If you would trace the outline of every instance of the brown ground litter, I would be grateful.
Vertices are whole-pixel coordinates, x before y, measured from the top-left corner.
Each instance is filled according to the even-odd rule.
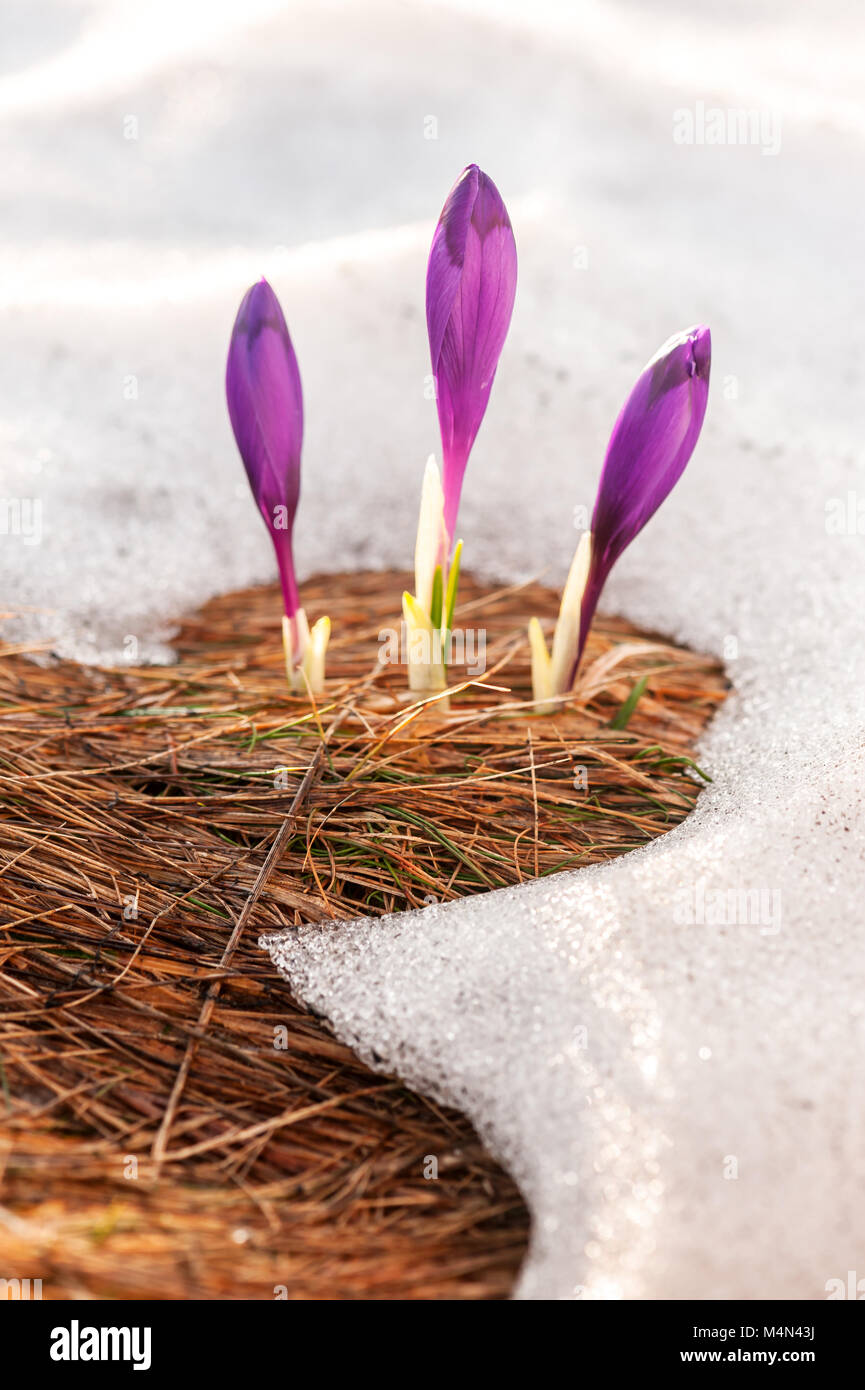
[[[320,579],[303,586],[310,620],[327,610],[334,622],[326,693],[315,711],[287,694],[281,660],[278,595],[273,587],[220,597],[182,624],[173,668],[92,669],[57,660],[40,667],[19,650],[3,653],[0,679],[0,1278],[42,1278],[45,1298],[500,1298],[512,1287],[528,1238],[528,1216],[514,1184],[483,1149],[466,1120],[369,1071],[292,997],[256,944],[262,930],[383,913],[492,889],[624,853],[683,820],[702,785],[692,763],[695,741],[726,692],[717,663],[637,632],[621,620],[596,620],[574,706],[550,718],[532,713],[525,622],[533,612],[551,625],[558,597],[539,585],[492,591],[464,576],[455,626],[486,633],[486,672],[452,698],[449,712],[415,708],[403,697],[405,670],[375,664],[380,632],[394,623],[404,576],[369,574]],[[423,1177],[426,1155],[438,1158],[438,1181]],[[455,665],[451,684],[472,680]]]

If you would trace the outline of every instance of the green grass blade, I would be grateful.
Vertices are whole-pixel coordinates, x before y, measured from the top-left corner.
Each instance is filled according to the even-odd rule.
[[[617,730],[625,729],[639,700],[647,688],[648,676],[643,676],[634,686],[619,710],[610,722],[610,727]]]

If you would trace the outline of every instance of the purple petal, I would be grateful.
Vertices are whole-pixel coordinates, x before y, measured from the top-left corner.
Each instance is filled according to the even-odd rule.
[[[434,235],[427,269],[426,312],[442,442],[445,519],[449,540],[453,538],[464,472],[468,458],[486,409],[498,362],[510,322],[516,290],[517,262],[515,241],[506,208],[492,180],[475,165],[467,166],[446,201]]]
[[[242,302],[233,328],[226,369],[226,392],[229,417],[256,503],[270,532],[276,552],[287,614],[291,617],[299,605],[292,553],[292,531],[300,492],[300,463],[303,429],[302,391],[297,361],[279,301],[264,278],[249,289]]]
[[[612,565],[657,510],[684,471],[699,437],[707,405],[711,357],[711,338],[709,329],[700,325],[670,338],[646,366],[618,417],[608,445],[592,519],[592,562],[581,611],[580,654],[583,647],[599,596]]]

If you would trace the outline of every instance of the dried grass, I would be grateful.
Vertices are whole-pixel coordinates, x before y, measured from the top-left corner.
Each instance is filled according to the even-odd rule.
[[[717,663],[604,619],[595,622],[576,704],[551,718],[530,709],[525,617],[553,620],[557,599],[540,585],[492,592],[465,577],[456,622],[487,632],[487,672],[452,699],[449,712],[405,702],[403,670],[374,664],[379,631],[391,625],[404,576],[369,574],[310,581],[303,591],[310,618],[327,609],[334,621],[327,696],[315,711],[287,694],[280,656],[278,595],[269,588],[218,598],[181,627],[175,667],[102,670],[59,661],[37,666],[24,651],[7,650],[0,668],[0,1045],[0,1276],[42,1278],[44,1297],[195,1298],[296,1298],[498,1298],[511,1287],[528,1239],[527,1214],[514,1184],[482,1148],[466,1120],[367,1070],[316,1018],[296,1003],[255,943],[263,930],[400,910],[504,886],[625,853],[678,823],[692,807],[701,785],[692,763],[695,740],[726,692]],[[648,682],[624,729],[613,725],[643,675]],[[423,1177],[427,1154],[438,1158],[438,1181]]]

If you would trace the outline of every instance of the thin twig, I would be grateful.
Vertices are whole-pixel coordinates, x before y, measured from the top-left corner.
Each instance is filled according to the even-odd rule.
[[[294,797],[284,822],[276,836],[236,922],[219,964],[221,969],[225,969],[231,961],[242,933],[293,829],[298,811],[313,784],[321,765],[326,739],[320,744]],[[186,1083],[198,1045],[196,1038],[190,1038],[161,1123],[152,1147],[151,1156],[158,1169],[164,1160],[172,1122]],[[203,1033],[208,1027],[223,981],[217,978],[208,988],[197,1022],[197,1029]]]

